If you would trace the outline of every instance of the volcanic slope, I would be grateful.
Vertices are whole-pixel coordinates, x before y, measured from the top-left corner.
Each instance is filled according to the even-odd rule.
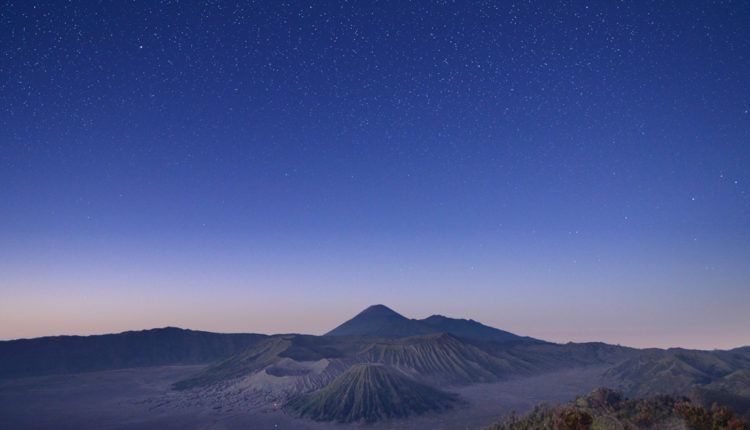
[[[448,318],[437,314],[421,320],[407,318],[383,305],[373,305],[364,310],[351,319],[330,331],[324,336],[344,336],[385,337],[394,338],[415,336],[439,333],[449,333],[463,338],[489,342],[504,343],[545,343],[534,338],[518,336],[512,333],[487,326],[472,320]]]
[[[429,317],[418,321],[431,328],[431,333],[449,333],[467,339],[506,344],[507,343],[548,343],[544,341],[525,336],[520,336],[509,332],[485,325],[470,319],[461,319],[451,318],[440,315],[433,315]]]
[[[275,367],[282,359],[287,359],[280,372],[288,376],[304,376],[301,370],[295,375],[293,369],[304,361],[303,367],[325,359],[328,363],[316,363],[316,368],[325,367],[326,378],[335,377],[352,364],[377,363],[394,367],[417,380],[434,385],[468,384],[482,382],[493,382],[513,376],[522,376],[565,367],[603,363],[597,348],[592,349],[590,345],[559,345],[541,342],[528,342],[500,343],[489,340],[474,340],[444,332],[404,337],[400,335],[407,332],[399,329],[400,336],[336,335],[317,336],[303,335],[283,335],[269,337],[248,349],[208,368],[189,379],[176,383],[175,388],[182,389],[211,385],[231,379],[247,376],[263,371],[271,375],[279,373]],[[394,324],[423,324],[415,320],[410,320],[382,305],[370,307],[351,320],[341,325],[347,333],[383,333],[378,329],[367,329],[368,326],[385,327]],[[494,333],[494,329],[466,320],[452,320],[442,317],[431,317],[433,321],[450,320],[459,327],[478,328],[482,332]],[[624,357],[619,357],[615,362],[623,361]],[[612,347],[619,351],[625,348]],[[549,360],[541,359],[550,356]]]
[[[173,386],[176,390],[181,390],[211,385],[261,372],[280,377],[285,376],[306,377],[310,376],[301,363],[317,362],[325,368],[323,379],[328,378],[332,379],[347,367],[343,365],[336,359],[352,352],[352,346],[338,340],[306,335],[281,335],[268,338],[249,348],[224,360],[210,366],[192,377],[177,382]],[[316,383],[323,383],[328,381],[322,380]]]
[[[348,336],[389,337],[405,337],[432,333],[432,329],[417,320],[407,318],[383,305],[373,305],[364,310],[351,319],[347,321],[325,334],[325,336]]]
[[[311,362],[318,362],[326,371],[320,375],[331,379],[352,365],[370,363],[391,366],[419,381],[440,385],[468,384],[482,382],[494,382],[510,376],[527,375],[537,370],[521,358],[510,356],[494,356],[461,338],[445,333],[403,338],[335,337],[321,337],[298,335],[287,335],[269,338],[250,348],[210,367],[188,379],[179,382],[174,386],[177,390],[211,385],[261,372],[273,375],[293,376],[301,378],[312,377],[301,371],[293,371],[295,367],[307,366]],[[326,382],[322,379],[312,385]]]
[[[528,374],[533,370],[526,362],[512,357],[504,358],[496,357],[471,344],[451,334],[442,333],[423,336],[418,336],[393,340],[381,339],[363,348],[358,355],[359,361],[384,364],[398,369],[417,379],[439,384],[464,384],[482,382],[494,382],[509,376]]]
[[[750,391],[743,390],[743,377],[750,368],[750,356],[741,349],[726,351],[699,351],[679,349],[643,351],[637,356],[615,366],[606,372],[605,376],[610,383],[624,390],[627,395],[636,396],[645,396],[659,394],[686,394],[694,387],[705,387],[729,391],[742,395],[750,394]]]
[[[315,392],[290,401],[285,408],[294,415],[320,421],[353,422],[372,422],[384,419],[401,418],[414,414],[451,409],[459,402],[455,395],[443,392],[415,381],[399,373],[395,370],[381,365],[357,365],[350,368],[327,386]]]

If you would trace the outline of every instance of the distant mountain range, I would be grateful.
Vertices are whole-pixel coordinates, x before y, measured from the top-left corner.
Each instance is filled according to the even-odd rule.
[[[101,370],[179,364],[202,364],[225,358],[241,351],[267,337],[259,334],[223,334],[167,327],[141,331],[131,331],[115,334],[84,336],[60,336],[13,340],[0,342],[0,378],[72,373]]]
[[[462,401],[448,392],[455,386],[499,381],[513,377],[538,375],[557,370],[593,366],[602,367],[608,385],[635,396],[660,394],[683,395],[690,392],[704,399],[719,399],[745,413],[750,412],[750,347],[725,351],[695,351],[679,349],[637,349],[599,343],[557,344],[509,333],[471,320],[449,318],[437,315],[421,320],[409,319],[382,305],[374,305],[322,336],[297,335],[220,334],[170,328],[88,337],[67,336],[0,342],[0,378],[146,366],[205,363],[209,365],[192,376],[173,384],[176,390],[194,390],[213,396],[250,388],[284,405],[289,414],[318,420],[352,422],[404,417],[429,411],[436,412],[454,407]]]

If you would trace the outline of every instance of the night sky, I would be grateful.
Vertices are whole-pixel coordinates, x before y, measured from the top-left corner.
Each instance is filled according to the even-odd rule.
[[[372,303],[383,303],[412,318],[437,314],[474,319],[516,333],[560,342],[597,340],[635,346],[727,348],[750,344],[750,5],[743,1],[454,2],[444,1],[20,1],[2,1],[0,17],[0,339],[48,335],[101,333],[166,326],[229,332],[325,332]]]

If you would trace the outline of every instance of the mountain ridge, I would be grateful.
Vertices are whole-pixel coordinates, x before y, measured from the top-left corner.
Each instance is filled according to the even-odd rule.
[[[4,341],[0,341],[0,378],[76,373],[90,371],[178,364],[204,364],[230,356],[269,336],[260,334],[244,333],[223,334],[170,327],[154,329],[85,336],[66,335]]]
[[[442,333],[449,333],[461,337],[469,339],[505,343],[546,343],[545,341],[518,335],[479,323],[470,319],[457,319],[435,314],[423,319],[409,319],[382,304],[378,304],[369,307],[322,336],[355,336],[378,337],[406,337]]]

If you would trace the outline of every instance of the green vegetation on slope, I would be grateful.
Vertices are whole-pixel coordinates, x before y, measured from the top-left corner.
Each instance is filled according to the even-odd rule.
[[[706,388],[718,391],[722,391],[734,393],[738,395],[746,397],[750,400],[750,369],[741,369],[730,373],[717,380],[712,381],[712,383],[707,385]]]
[[[386,366],[376,365],[356,365],[349,369],[324,388],[305,396],[293,400],[287,404],[286,409],[294,415],[320,421],[353,422],[372,422],[383,419],[402,418],[410,415],[453,408],[457,401],[456,397],[415,381]]]
[[[644,351],[637,356],[621,363],[609,370],[605,375],[608,382],[623,389],[628,396],[648,396],[658,394],[667,394],[686,395],[695,387],[706,387],[711,389],[728,391],[741,395],[750,391],[746,389],[750,367],[750,357],[740,352],[730,351],[698,351],[678,349],[654,350]]]
[[[686,398],[664,395],[647,398],[626,399],[620,392],[601,388],[566,405],[555,405],[541,404],[525,415],[520,417],[513,414],[503,422],[490,427],[486,430],[655,430],[659,429],[680,430],[749,430],[748,423],[727,407],[715,404],[708,408],[690,401]]]

